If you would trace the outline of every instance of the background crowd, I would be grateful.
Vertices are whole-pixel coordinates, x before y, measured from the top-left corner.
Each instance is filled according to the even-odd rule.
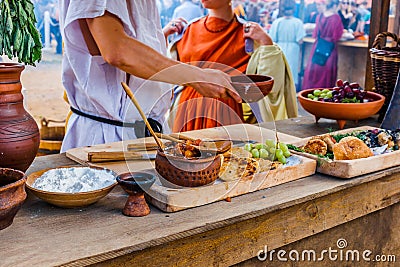
[[[316,20],[322,9],[317,7],[327,1],[321,0],[305,0],[303,3],[299,0],[293,0],[291,7],[280,7],[278,0],[232,0],[232,6],[236,15],[245,20],[258,23],[267,32],[271,35],[272,40],[282,48],[289,62],[297,89],[301,89],[300,78],[303,77],[299,65],[300,45],[305,35],[311,35],[316,24]],[[371,14],[371,1],[341,0],[335,8],[335,13],[337,12],[341,20],[343,28],[349,37],[362,38],[369,34],[369,26]],[[203,7],[200,0],[158,0],[156,1],[159,12],[161,25],[164,27],[175,18],[183,18],[189,22],[194,19],[207,15],[207,9]],[[50,25],[49,38],[51,43],[56,43],[56,53],[62,54],[62,41],[59,26],[59,17],[58,0],[34,0],[36,16],[38,21],[37,26],[41,33],[43,45],[45,42],[45,12],[48,12],[50,19]]]
[[[120,138],[122,131],[114,122],[135,121],[137,114],[127,113],[128,119],[122,117],[127,99],[118,94],[116,101],[123,104],[105,108],[107,104],[102,102],[107,94],[114,91],[114,83],[102,82],[100,77],[117,81],[125,74],[127,83],[131,82],[136,90],[140,89],[140,84],[153,86],[142,81],[157,75],[155,81],[180,86],[180,91],[174,90],[174,98],[154,107],[161,110],[150,110],[155,101],[149,101],[146,110],[155,121],[162,123],[169,111],[172,118],[165,127],[178,132],[232,124],[240,121],[253,123],[297,117],[296,90],[311,88],[328,88],[333,86],[336,79],[338,56],[337,44],[345,31],[351,31],[352,26],[362,35],[367,31],[370,14],[367,1],[355,4],[347,0],[276,1],[266,0],[158,0],[150,2],[139,0],[120,1],[118,8],[111,5],[113,1],[105,1],[105,11],[96,9],[100,15],[93,18],[80,11],[81,2],[67,1],[63,2],[61,25],[66,16],[72,16],[65,7],[71,5],[71,10],[80,14],[75,18],[80,27],[61,26],[64,36],[75,36],[71,32],[80,32],[85,38],[59,40],[59,15],[58,0],[42,0],[35,2],[38,21],[37,26],[46,41],[50,38],[62,48],[64,64],[68,62],[76,75],[85,75],[80,80],[86,80],[86,70],[76,72],[76,68],[92,66],[97,58],[103,60],[115,71],[115,77],[111,78],[103,72],[105,68],[94,69],[91,78],[94,84],[86,83],[78,86],[72,81],[64,84],[74,117],[68,123],[70,142],[63,142],[63,148],[93,144],[93,140],[83,140],[79,133],[89,121],[94,124],[100,122],[108,127],[96,143],[115,141],[115,137]],[[228,90],[231,85],[229,75],[236,75],[232,70],[241,74],[262,74],[274,77],[274,86],[270,93],[252,106],[242,102],[234,90]],[[304,58],[307,65],[303,76],[300,70],[301,43],[308,32],[316,39],[308,59]],[[187,77],[180,72],[163,76],[162,70],[170,65],[182,68],[197,75]],[[130,22],[137,33],[133,38],[121,22]],[[320,44],[329,44],[329,51],[323,53],[325,58],[318,57]],[[154,98],[161,97],[162,90],[156,92],[154,89],[142,91]],[[115,50],[115,40],[125,39],[124,45]],[[67,71],[62,80],[77,78]],[[126,62],[115,60],[122,50]],[[110,135],[108,129],[118,129],[117,136]],[[205,82],[187,82],[188,77],[194,78]],[[78,64],[75,58],[91,63]],[[111,31],[110,22],[118,31]],[[119,8],[129,9],[123,14]],[[87,45],[87,50],[76,49]],[[165,57],[168,48],[170,58]],[[84,50],[85,58],[81,55]]]

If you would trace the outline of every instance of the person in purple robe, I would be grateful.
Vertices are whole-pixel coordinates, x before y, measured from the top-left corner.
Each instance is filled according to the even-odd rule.
[[[316,26],[313,33],[313,37],[315,38],[319,37],[334,43],[334,47],[329,57],[323,66],[312,62],[312,59],[316,49],[317,41],[313,45],[304,75],[302,89],[317,88],[330,88],[334,87],[337,77],[338,49],[337,43],[340,39],[343,33],[343,25],[340,17],[337,13],[337,9],[339,2],[336,0],[326,0],[324,1],[317,1],[317,6],[320,10],[320,15],[318,15],[316,22]]]

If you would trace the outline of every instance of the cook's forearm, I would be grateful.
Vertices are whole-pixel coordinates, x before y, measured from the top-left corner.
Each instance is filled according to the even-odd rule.
[[[99,50],[106,62],[123,70],[133,75],[141,78],[155,80],[173,84],[183,85],[195,81],[202,81],[204,73],[199,68],[181,63],[164,56],[155,50],[139,41],[127,35],[124,30],[123,26],[118,18],[106,12],[104,16],[86,20],[88,27]]]
[[[202,73],[198,68],[178,62],[161,55],[155,50],[132,38],[126,37],[122,43],[118,45],[118,51],[126,51],[120,54],[117,60],[110,60],[110,63],[119,68],[131,74],[141,78],[155,80],[175,84],[186,84],[192,82],[201,80]]]

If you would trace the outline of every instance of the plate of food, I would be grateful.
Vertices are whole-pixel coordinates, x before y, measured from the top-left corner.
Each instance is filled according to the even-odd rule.
[[[289,149],[294,153],[299,154],[317,160],[318,164],[317,168],[317,172],[326,174],[342,178],[350,178],[369,173],[400,165],[400,129],[394,131],[368,126],[364,126],[314,136],[300,140],[289,145]]]

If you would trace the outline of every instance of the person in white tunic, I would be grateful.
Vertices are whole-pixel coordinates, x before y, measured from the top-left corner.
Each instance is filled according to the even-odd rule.
[[[140,103],[146,115],[166,127],[163,121],[170,104],[172,86],[165,83],[181,85],[188,84],[207,97],[232,97],[240,103],[241,99],[231,86],[229,76],[222,72],[209,69],[202,69],[175,61],[166,57],[166,42],[163,35],[155,0],[93,0],[89,1],[71,0],[60,0],[60,23],[64,44],[63,71],[62,80],[73,112],[68,121],[67,128],[61,151],[65,151],[72,148],[137,138],[133,123],[142,119],[121,86],[121,82],[127,81],[135,96]]]
[[[304,24],[300,19],[293,17],[293,14],[295,6],[290,4],[284,6],[283,9],[284,16],[275,20],[272,24],[269,33],[272,39],[280,46],[286,57],[288,61],[296,87],[299,83],[298,78],[300,58],[300,45],[302,41],[305,36]]]

